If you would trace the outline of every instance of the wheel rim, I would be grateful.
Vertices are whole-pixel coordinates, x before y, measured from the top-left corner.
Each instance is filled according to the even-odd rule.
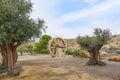
[[[65,40],[59,37],[55,38],[54,38],[49,41],[48,48],[49,52],[52,57],[55,57],[57,53],[57,48],[61,48],[62,49],[62,53],[60,54],[64,55],[67,49],[67,45]]]

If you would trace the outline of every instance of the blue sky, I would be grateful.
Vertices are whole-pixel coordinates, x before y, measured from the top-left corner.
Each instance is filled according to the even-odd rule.
[[[75,38],[79,35],[92,35],[94,28],[99,27],[99,28],[108,29],[113,33],[111,34],[120,34],[120,0],[31,0],[33,4],[34,2],[33,8],[33,12],[31,13],[31,17],[34,19],[40,18],[45,20],[46,24],[48,27],[46,31],[46,34],[48,34],[54,37],[71,38]]]

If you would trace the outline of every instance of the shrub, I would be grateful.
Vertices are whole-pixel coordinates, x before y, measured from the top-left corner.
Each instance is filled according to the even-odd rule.
[[[70,49],[67,49],[66,54],[70,55],[74,55],[73,54],[74,51]]]
[[[21,52],[23,54],[25,52],[29,52],[27,46],[22,46],[22,45],[18,47],[17,49],[18,53],[19,51],[21,55]]]
[[[7,75],[11,76],[12,74],[13,76],[13,71],[11,70],[10,69],[7,73]]]
[[[48,50],[48,43],[49,41],[52,37],[48,35],[43,35],[38,43],[35,44],[35,52],[38,53],[48,54],[49,53]]]
[[[117,59],[118,62],[120,62],[120,56],[118,56]]]
[[[28,51],[32,56],[34,54],[34,50],[32,45],[28,45],[30,46],[27,46]]]
[[[73,53],[73,56],[76,57],[82,57],[87,58],[87,54],[83,51],[79,50],[75,50]]]
[[[77,57],[78,56],[79,57],[80,56],[79,51],[80,50],[76,50],[74,51],[73,52],[73,57]]]
[[[120,56],[111,56],[113,57],[109,57],[108,60],[111,61],[115,61],[120,62]]]
[[[21,45],[19,48],[18,46],[18,53],[19,51],[21,55],[23,55],[24,49]]]
[[[82,57],[87,58],[88,56],[84,51],[80,50],[68,50],[67,49],[66,54],[71,55],[73,55],[73,57]]]

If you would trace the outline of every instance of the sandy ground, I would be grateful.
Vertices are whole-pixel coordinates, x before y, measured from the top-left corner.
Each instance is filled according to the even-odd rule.
[[[28,61],[39,60],[43,59],[41,60],[45,60],[58,59],[66,59],[74,57],[71,55],[66,55],[63,57],[52,58],[51,55],[45,54],[31,55],[28,53],[24,53],[24,55],[22,57],[19,53],[18,56],[19,54],[18,61]]]
[[[20,75],[15,77],[7,78],[0,79],[1,80],[120,80],[120,63],[116,62],[112,62],[106,61],[107,65],[105,67],[97,66],[86,66],[85,64],[87,60],[88,59],[74,58],[72,56],[68,56],[63,58],[51,58],[51,56],[47,55],[41,55],[33,56],[29,55],[25,55],[23,56],[19,56],[19,57],[18,61],[16,65],[16,69],[20,71]]]

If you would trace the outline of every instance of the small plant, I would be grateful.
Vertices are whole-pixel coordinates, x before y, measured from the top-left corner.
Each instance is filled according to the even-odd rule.
[[[10,69],[7,73],[7,75],[11,76],[12,74],[13,76],[13,71],[11,70]]]
[[[83,51],[79,51],[79,54],[78,55],[85,58],[88,58],[88,55]]]
[[[111,56],[113,57],[109,57],[108,60],[111,61],[115,61],[120,62],[120,56]]]
[[[0,74],[4,72],[5,66],[0,63]]]
[[[74,51],[70,49],[67,49],[66,54],[70,55],[74,55],[73,54]]]
[[[31,55],[35,54],[34,53],[33,46],[31,45],[30,44],[27,48]]]
[[[73,57],[78,57],[79,55],[79,50],[75,50],[74,52],[73,50]]]
[[[73,53],[73,56],[76,57],[82,57],[87,58],[88,57],[86,53],[83,51],[79,50],[75,50]]]
[[[88,56],[84,51],[80,50],[68,50],[67,49],[66,54],[71,55],[73,55],[73,57],[82,57],[87,58]]]
[[[19,51],[22,57],[24,51],[23,47],[18,47],[18,53]]]

